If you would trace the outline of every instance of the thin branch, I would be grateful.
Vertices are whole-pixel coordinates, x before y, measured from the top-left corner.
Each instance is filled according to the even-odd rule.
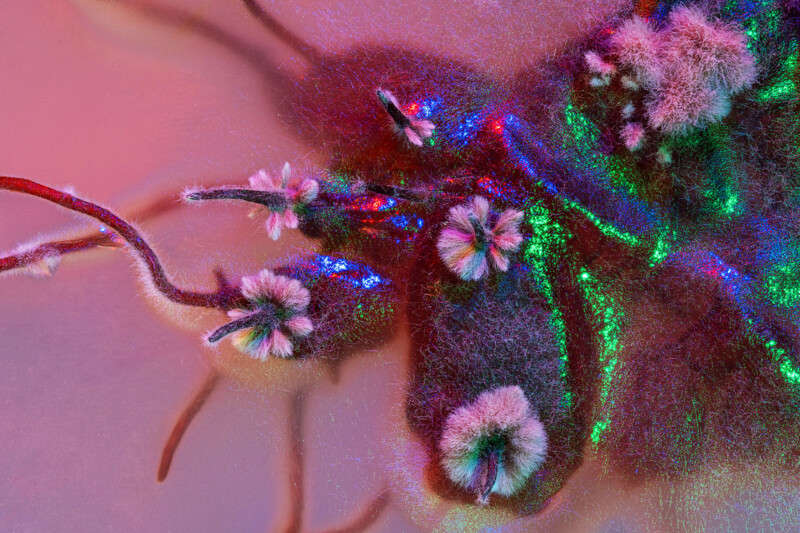
[[[320,55],[316,48],[310,45],[294,33],[289,30],[261,7],[256,0],[243,0],[243,2],[251,14],[269,31],[279,39],[310,62],[319,59]]]
[[[159,483],[164,481],[169,471],[170,466],[177,448],[190,424],[193,419],[207,400],[220,379],[220,375],[216,370],[212,370],[199,390],[190,403],[181,414],[175,424],[162,452],[162,456],[158,470],[157,479]]]
[[[33,248],[5,257],[0,258],[0,273],[17,269],[23,268],[47,257],[62,257],[69,254],[87,251],[100,247],[118,248],[122,246],[114,232],[108,232],[95,231],[68,239],[56,240],[44,242]],[[180,198],[177,194],[169,194],[130,214],[130,218],[141,221],[152,219],[184,205],[176,198]]]
[[[179,304],[198,307],[225,309],[233,308],[239,299],[239,295],[222,287],[215,293],[203,293],[183,290],[173,285],[168,278],[154,251],[134,227],[107,209],[64,192],[40,184],[31,180],[21,178],[0,176],[0,189],[31,195],[49,201],[67,209],[86,215],[99,221],[112,229],[133,248],[143,262],[155,287],[164,297]]]

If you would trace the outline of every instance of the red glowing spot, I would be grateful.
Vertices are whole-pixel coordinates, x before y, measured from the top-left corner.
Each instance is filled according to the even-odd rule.
[[[417,103],[412,103],[407,106],[407,112],[410,114],[415,115],[419,112],[420,108],[419,104]]]
[[[492,131],[496,134],[502,134],[503,130],[503,124],[500,120],[496,120],[492,122],[491,121],[490,127]]]

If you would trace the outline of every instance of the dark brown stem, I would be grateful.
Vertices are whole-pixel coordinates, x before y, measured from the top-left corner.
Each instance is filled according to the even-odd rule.
[[[148,271],[155,287],[166,298],[177,303],[190,306],[223,309],[231,309],[239,299],[237,294],[222,290],[215,293],[202,293],[183,290],[173,285],[169,280],[155,253],[135,228],[109,210],[61,191],[40,184],[29,179],[0,176],[0,189],[27,194],[44,199],[65,208],[88,216],[101,222],[113,230],[129,244],[140,257]]]
[[[58,257],[103,246],[108,247],[117,247],[122,246],[114,240],[114,234],[98,233],[89,236],[44,243],[30,250],[0,258],[0,272],[10,271],[28,266],[48,257],[54,256]]]
[[[193,192],[186,195],[186,200],[191,201],[224,200],[238,200],[262,205],[274,210],[285,210],[289,205],[289,201],[285,193],[279,192],[260,191],[240,188],[222,188],[220,189],[205,189]]]
[[[266,306],[245,316],[227,323],[217,329],[209,335],[208,340],[211,343],[215,343],[233,332],[243,329],[258,326],[263,328],[272,330],[278,325],[278,321],[274,307],[268,303]]]
[[[220,379],[220,375],[216,370],[212,370],[199,390],[190,403],[181,414],[176,422],[163,450],[157,476],[157,480],[159,483],[164,481],[167,475],[176,450],[189,425],[195,416],[207,400]]]
[[[314,47],[310,45],[288,29],[262,8],[256,0],[243,0],[244,4],[252,15],[273,34],[279,39],[310,62],[319,59],[319,53]]]

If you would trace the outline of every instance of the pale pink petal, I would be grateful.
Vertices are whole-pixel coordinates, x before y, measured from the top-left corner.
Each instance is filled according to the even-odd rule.
[[[489,203],[485,198],[480,196],[476,196],[472,202],[472,211],[476,216],[481,224],[485,225],[488,217],[489,211]]]
[[[291,229],[297,229],[299,221],[295,213],[291,207],[284,210],[283,216],[284,220],[283,222],[286,228]]]
[[[413,129],[409,127],[405,127],[402,131],[405,136],[410,143],[418,146],[422,146],[422,140],[419,136]]]
[[[282,168],[282,179],[281,188],[286,188],[288,184],[291,177],[291,171],[290,164],[287,161]]]
[[[282,218],[281,214],[273,211],[271,211],[268,216],[265,225],[268,234],[273,240],[277,240],[280,236],[282,227]]]
[[[292,352],[292,344],[289,340],[283,333],[276,329],[275,329],[270,336],[270,344],[271,342],[270,353],[273,355],[284,358],[291,356]]]
[[[285,324],[292,334],[299,337],[304,337],[310,334],[313,330],[313,325],[310,319],[305,316],[296,316],[286,321]]]

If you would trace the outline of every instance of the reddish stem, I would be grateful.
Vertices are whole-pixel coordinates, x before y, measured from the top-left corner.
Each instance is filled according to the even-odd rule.
[[[320,58],[317,50],[289,30],[261,7],[257,0],[243,0],[243,2],[252,15],[256,18],[273,34],[287,45],[310,61]]]
[[[109,210],[61,191],[45,186],[28,179],[0,176],[0,189],[27,194],[44,199],[70,210],[86,215],[101,222],[119,234],[137,253],[144,263],[157,290],[168,299],[179,304],[198,307],[229,309],[234,307],[238,295],[223,286],[215,293],[202,293],[184,290],[174,286],[169,280],[155,253],[135,228]],[[15,258],[6,258],[10,264]]]
[[[212,370],[200,389],[196,394],[190,403],[181,414],[176,423],[164,447],[157,477],[159,483],[164,481],[169,471],[170,466],[177,448],[192,420],[207,400],[219,380],[220,376],[216,370]]]

